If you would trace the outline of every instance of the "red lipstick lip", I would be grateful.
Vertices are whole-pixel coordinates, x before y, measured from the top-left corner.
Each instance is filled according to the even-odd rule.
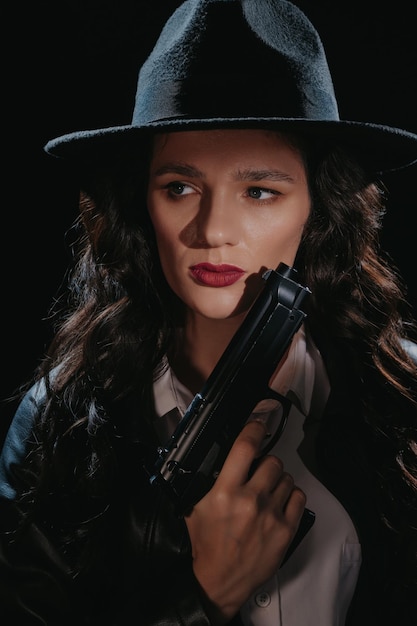
[[[200,263],[190,267],[190,272],[196,281],[201,284],[212,287],[223,287],[231,285],[238,281],[245,273],[240,267],[228,264],[222,264],[214,265],[210,263]]]

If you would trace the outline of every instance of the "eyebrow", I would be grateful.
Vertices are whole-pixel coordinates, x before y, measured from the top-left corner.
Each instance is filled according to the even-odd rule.
[[[177,174],[193,178],[203,178],[205,177],[204,173],[197,168],[188,164],[180,162],[169,162],[156,169],[153,173],[154,176],[161,176],[165,174]]]
[[[242,170],[237,171],[236,179],[242,181],[254,181],[269,180],[275,182],[279,182],[283,181],[293,183],[295,182],[295,179],[287,173],[281,170],[261,169],[246,169]]]
[[[234,176],[235,180],[240,181],[250,181],[255,182],[264,180],[268,180],[274,182],[283,182],[295,183],[295,179],[287,173],[281,170],[246,168],[248,169],[238,169]],[[193,178],[205,178],[205,173],[190,164],[179,162],[169,162],[156,169],[153,173],[154,176],[161,176],[167,174],[176,174]]]

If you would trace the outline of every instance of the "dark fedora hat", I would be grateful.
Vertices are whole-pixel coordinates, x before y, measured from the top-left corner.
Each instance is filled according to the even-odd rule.
[[[301,10],[287,0],[186,0],[167,21],[153,50],[141,68],[139,74],[132,124],[70,133],[51,140],[45,146],[46,151],[55,156],[90,161],[104,155],[116,154],[125,149],[138,149],[150,132],[221,128],[241,128],[258,127],[299,132],[321,139],[342,142],[353,149],[375,172],[399,169],[417,161],[417,135],[405,130],[377,124],[340,119],[331,76],[322,43],[316,30]]]

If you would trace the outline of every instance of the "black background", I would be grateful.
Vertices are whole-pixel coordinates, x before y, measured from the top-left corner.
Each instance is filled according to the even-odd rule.
[[[47,318],[48,310],[62,280],[69,257],[65,235],[76,215],[77,190],[70,176],[58,161],[43,154],[43,145],[53,137],[76,130],[130,123],[138,70],[153,46],[164,22],[181,1],[173,0],[61,0],[48,2],[15,2],[3,19],[3,35],[9,42],[3,57],[3,161],[4,183],[1,258],[2,280],[2,372],[0,430],[4,428],[13,408],[5,399],[30,375],[51,336],[51,325]],[[382,6],[381,2],[349,0],[300,0],[294,3],[305,11],[320,32],[326,50],[338,100],[341,118],[381,123],[417,131],[417,99],[415,19],[410,0],[402,0]],[[390,189],[389,211],[386,217],[383,242],[400,269],[409,287],[409,299],[417,311],[415,217],[417,206],[417,165],[384,178]]]

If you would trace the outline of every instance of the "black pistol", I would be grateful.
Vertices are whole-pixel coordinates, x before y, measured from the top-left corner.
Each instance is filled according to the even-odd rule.
[[[267,270],[263,276],[265,284],[201,390],[196,394],[167,444],[158,449],[158,457],[150,473],[150,483],[162,486],[172,500],[179,515],[185,515],[211,488],[217,477],[234,441],[257,404],[263,399],[273,399],[283,404],[290,402],[268,386],[271,377],[287,350],[295,334],[300,327],[306,315],[300,308],[310,290],[297,282],[295,269],[281,262],[276,270]],[[291,546],[292,551],[314,522],[314,514],[306,508],[297,535]],[[284,416],[272,440],[274,444],[284,429],[288,412],[284,410]]]

